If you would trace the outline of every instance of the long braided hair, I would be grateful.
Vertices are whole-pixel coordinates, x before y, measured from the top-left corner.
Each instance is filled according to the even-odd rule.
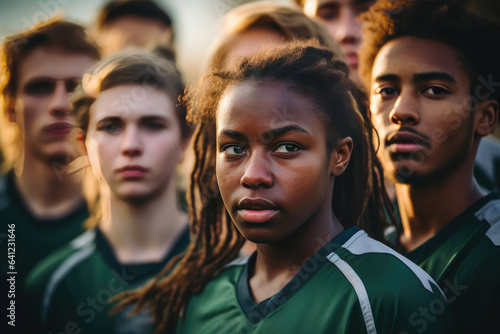
[[[311,100],[317,111],[326,120],[328,132],[327,146],[332,149],[338,140],[350,136],[353,140],[354,146],[349,165],[344,173],[336,178],[335,183],[332,208],[344,227],[358,225],[380,240],[385,223],[384,205],[390,202],[385,192],[381,166],[377,159],[372,138],[373,133],[364,95],[348,78],[348,68],[342,61],[334,60],[332,51],[311,44],[293,43],[277,49],[267,50],[241,62],[237,68],[227,72],[212,73],[204,77],[198,86],[188,92],[186,99],[190,120],[198,123],[193,139],[196,159],[188,195],[190,214],[191,243],[185,253],[174,258],[150,284],[136,291],[121,293],[121,303],[114,309],[116,313],[128,305],[135,303],[134,311],[138,312],[149,307],[158,326],[157,332],[171,332],[182,317],[191,296],[201,290],[205,284],[221,271],[227,263],[236,257],[245,240],[233,224],[225,208],[218,190],[215,174],[216,146],[216,112],[220,99],[228,87],[247,81],[267,81],[284,82],[298,94]]]

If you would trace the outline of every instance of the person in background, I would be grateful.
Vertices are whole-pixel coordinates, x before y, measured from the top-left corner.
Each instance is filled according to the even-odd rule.
[[[139,316],[129,318],[125,313],[109,317],[110,298],[117,293],[140,286],[156,275],[171,258],[184,251],[189,242],[188,217],[178,209],[176,187],[174,177],[177,164],[182,159],[192,133],[186,121],[185,107],[176,100],[183,95],[184,87],[180,74],[173,63],[158,56],[142,51],[124,51],[98,62],[85,76],[82,84],[83,92],[75,97],[75,110],[82,144],[86,155],[75,161],[74,167],[89,165],[85,186],[91,214],[87,224],[89,231],[54,253],[37,265],[28,278],[28,290],[35,309],[40,316],[44,330],[55,333],[64,332],[68,323],[85,333],[140,333],[148,327],[148,318]]]
[[[84,72],[100,58],[98,48],[88,37],[83,27],[60,19],[55,19],[40,24],[27,31],[6,37],[1,46],[1,83],[0,144],[4,157],[2,169],[6,174],[0,180],[0,219],[2,230],[0,237],[1,256],[0,267],[3,272],[16,272],[16,292],[21,293],[27,275],[34,265],[50,252],[71,240],[83,232],[83,222],[88,216],[88,210],[82,194],[81,175],[66,175],[67,164],[76,157],[76,144],[69,135],[75,124],[69,97],[79,83]],[[8,228],[15,237],[15,256],[8,258]]]
[[[123,49],[130,48],[137,48],[149,51],[157,51],[166,58],[171,60],[175,60],[175,54],[173,46],[174,35],[174,31],[171,18],[164,9],[162,9],[154,0],[112,0],[102,7],[98,14],[96,23],[92,30],[93,35],[101,49],[102,56],[106,57]]]
[[[379,0],[363,17],[366,44],[362,47],[360,68],[365,87],[369,90],[372,121],[380,137],[380,149],[378,153],[386,173],[396,184],[396,193],[401,215],[401,223],[389,238],[399,250],[432,276],[447,295],[459,333],[496,333],[500,331],[498,316],[500,310],[500,201],[496,195],[484,193],[474,180],[473,169],[479,144],[483,138],[494,131],[498,123],[500,92],[497,86],[500,80],[499,53],[500,36],[498,24],[467,12],[461,3],[456,1],[398,1]],[[417,328],[424,328],[425,324],[420,322]]]
[[[346,60],[338,44],[329,35],[327,30],[319,23],[309,18],[297,9],[270,2],[258,2],[241,5],[228,12],[223,19],[223,28],[220,36],[216,41],[209,56],[208,71],[228,69],[238,63],[241,59],[264,49],[278,46],[293,41],[317,40],[320,44],[331,49],[339,60]]]
[[[359,51],[362,42],[361,23],[358,16],[368,10],[371,5],[376,1],[372,0],[294,0],[296,4],[300,6],[306,15],[313,18],[316,18],[323,22],[331,36],[337,41],[346,57],[346,62],[350,69],[352,75],[358,79]]]

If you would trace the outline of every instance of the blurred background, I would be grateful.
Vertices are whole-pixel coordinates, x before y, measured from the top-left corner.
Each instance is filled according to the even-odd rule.
[[[247,0],[155,0],[159,5],[166,10],[174,22],[175,34],[176,62],[182,73],[187,84],[191,83],[199,78],[206,61],[206,57],[217,34],[222,16],[229,10],[242,4],[257,1]],[[107,0],[0,0],[0,40],[11,34],[24,30],[59,13],[65,18],[88,27],[94,23],[98,10],[109,1]],[[272,0],[278,3],[291,5],[293,0]]]

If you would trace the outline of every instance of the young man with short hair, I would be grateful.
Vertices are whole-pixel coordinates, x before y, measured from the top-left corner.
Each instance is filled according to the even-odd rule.
[[[405,1],[396,3],[385,0],[379,0],[363,18],[366,24],[363,28],[365,43],[362,48],[360,68],[363,80],[369,93],[373,124],[380,137],[379,156],[387,174],[395,182],[397,198],[401,216],[401,224],[391,239],[407,257],[422,267],[438,282],[448,298],[459,333],[488,333],[500,331],[497,319],[500,308],[500,200],[493,194],[485,195],[475,181],[473,175],[474,162],[481,138],[493,132],[498,122],[500,85],[499,56],[497,49],[500,34],[497,25],[468,13],[459,5],[451,1]],[[429,306],[429,317],[409,319],[419,331],[443,308],[437,303]]]
[[[173,43],[174,31],[171,19],[165,10],[152,0],[110,0],[99,11],[94,33],[97,42],[101,48],[102,56],[106,57],[116,52],[126,48],[138,48],[150,51],[155,51],[166,58],[171,60],[175,60],[175,55],[173,47]]]
[[[87,36],[82,26],[56,19],[38,25],[29,30],[8,37],[3,41],[1,51],[1,85],[0,142],[4,158],[2,169],[6,174],[0,181],[0,238],[1,251],[0,270],[15,275],[17,289],[21,288],[26,276],[35,264],[51,251],[79,235],[83,230],[82,224],[89,214],[82,193],[80,177],[66,174],[66,165],[75,157],[74,144],[71,139],[74,123],[69,95],[80,81],[83,74],[99,57],[98,48]]]

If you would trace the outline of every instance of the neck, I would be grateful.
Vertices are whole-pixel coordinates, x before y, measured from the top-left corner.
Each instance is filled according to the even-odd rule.
[[[258,251],[254,271],[250,280],[250,285],[256,302],[259,302],[273,295],[283,288],[319,250],[335,237],[343,231],[343,227],[331,210],[331,206],[328,206],[318,213],[318,217],[312,219],[321,219],[328,224],[312,224],[312,222],[307,222],[290,236],[283,241],[267,244],[257,244]]]
[[[178,209],[176,191],[172,182],[163,193],[145,203],[138,205],[124,201],[111,194],[109,200],[109,217],[100,223],[100,228],[111,244],[119,261],[123,263],[137,263],[160,262],[173,246],[184,229],[188,218]]]
[[[400,237],[400,241],[402,245],[408,252],[415,249],[424,243],[476,201],[484,195],[475,182],[473,178],[472,170],[472,164],[464,164],[460,169],[451,173],[447,176],[431,184],[421,185],[396,184],[396,193],[402,221],[403,233]]]
[[[14,181],[19,192],[25,203],[34,216],[41,219],[55,219],[63,217],[70,213],[83,203],[83,199],[81,185],[81,175],[66,175],[66,166],[55,162],[51,164],[40,160],[28,154],[23,154],[23,158],[14,168],[15,174]]]

